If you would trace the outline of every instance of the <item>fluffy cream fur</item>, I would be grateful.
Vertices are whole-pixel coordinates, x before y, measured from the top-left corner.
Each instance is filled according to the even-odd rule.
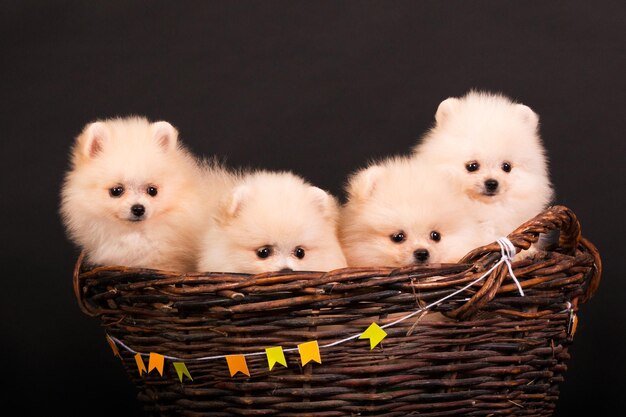
[[[340,238],[349,266],[402,266],[418,263],[454,263],[476,246],[486,243],[475,222],[465,211],[465,207],[457,204],[446,183],[433,174],[429,167],[423,167],[410,157],[393,157],[372,165],[353,174],[349,179],[346,187],[348,199],[342,208],[340,218]],[[402,233],[406,239],[400,242],[393,242],[392,235]],[[440,241],[434,241],[431,235],[434,231],[440,235]],[[428,251],[428,257],[424,259],[424,251]]]
[[[87,261],[96,264],[151,268],[175,271],[189,271],[195,268],[198,239],[196,231],[203,221],[203,207],[206,203],[199,191],[203,184],[201,166],[178,141],[178,133],[172,125],[163,121],[152,123],[142,117],[129,117],[103,120],[88,124],[76,139],[71,154],[71,169],[67,172],[62,189],[60,211],[69,236],[86,253]],[[141,216],[134,215],[131,208],[137,205],[143,206],[145,211]],[[117,197],[110,195],[110,189],[123,186],[123,192]],[[157,191],[155,196],[149,194],[148,187],[154,187]],[[206,175],[211,172],[207,164]]]
[[[256,273],[289,269],[300,271],[324,271],[345,267],[346,262],[337,237],[337,226],[338,206],[334,197],[319,188],[312,186],[293,173],[260,171],[246,174],[237,179],[236,184],[226,193],[212,217],[213,221],[205,233],[198,269],[202,271],[214,271]],[[258,257],[257,252],[263,248],[269,248],[271,254],[265,258]],[[302,249],[304,254],[301,259],[297,257],[298,249]]]
[[[553,193],[549,178],[547,158],[538,131],[539,118],[529,107],[514,102],[503,95],[477,91],[471,91],[462,98],[447,98],[440,104],[436,113],[436,123],[415,148],[415,157],[420,164],[431,166],[433,171],[447,179],[453,187],[452,199],[459,200],[465,199],[466,210],[479,218],[486,233],[490,235],[492,241],[501,236],[506,236],[525,221],[535,216],[551,202]],[[497,181],[497,188],[488,191],[486,180]],[[470,173],[466,167],[470,163],[477,163],[479,168]],[[505,172],[503,164],[509,164],[511,172]]]

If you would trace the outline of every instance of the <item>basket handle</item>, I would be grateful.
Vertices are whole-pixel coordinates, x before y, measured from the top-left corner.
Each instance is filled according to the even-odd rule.
[[[589,253],[593,258],[593,269],[592,274],[585,291],[580,300],[583,303],[592,298],[599,286],[602,273],[602,261],[598,250],[589,240],[582,236],[580,223],[576,215],[568,208],[564,206],[558,205],[550,208],[540,215],[516,229],[512,234],[518,233],[526,237],[526,232],[531,231],[532,227],[538,224],[546,228],[546,231],[560,229],[559,246],[564,253],[572,255],[578,250],[583,250]]]
[[[73,273],[73,287],[75,296],[78,304],[82,312],[90,316],[94,317],[98,315],[96,311],[88,307],[84,302],[83,293],[81,289],[80,280],[80,274],[85,254],[84,252],[81,252],[76,262]]]
[[[582,238],[580,224],[574,213],[568,207],[557,205],[549,208],[520,226],[511,233],[508,238],[516,248],[516,252],[529,249],[532,244],[537,242],[540,235],[555,230],[559,230],[559,248],[562,253],[573,255],[582,245],[594,258],[594,271],[586,290],[581,300],[583,302],[592,297],[599,285],[602,270],[601,261],[597,249],[587,240]],[[470,317],[494,298],[508,272],[506,265],[503,263],[488,276],[478,291],[465,304],[449,313],[451,317],[463,319]],[[499,260],[501,248],[497,242],[474,249],[458,262],[474,264],[476,273],[481,273],[489,269],[493,264]]]
[[[597,248],[590,241],[583,237],[581,237],[580,242],[583,247],[592,255],[594,259],[594,263],[593,274],[586,289],[585,293],[582,297],[580,301],[583,303],[587,302],[594,295],[598,288],[601,280],[602,270],[602,261]]]

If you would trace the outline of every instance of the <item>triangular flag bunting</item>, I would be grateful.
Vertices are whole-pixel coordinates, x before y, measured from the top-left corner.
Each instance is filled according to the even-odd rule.
[[[116,344],[112,338],[107,334],[106,337],[106,339],[110,346],[113,352],[114,356],[120,357],[121,358],[119,351]]]
[[[365,332],[362,333],[359,337],[359,339],[366,339],[366,338],[370,340],[370,344],[371,350],[382,341],[388,334],[380,327],[376,323],[372,323]]]
[[[157,369],[161,376],[163,375],[164,361],[164,356],[157,353],[151,352],[149,358],[148,373],[152,371],[152,369]]]
[[[146,369],[145,365],[141,357],[141,353],[137,353],[134,357],[136,361],[137,366],[139,373],[140,377],[141,376],[143,372],[147,372]]]
[[[181,383],[183,382],[183,375],[188,377],[189,379],[193,381],[193,379],[190,374],[184,362],[174,362],[172,363],[176,371]]]
[[[230,373],[232,378],[237,372],[241,372],[249,377],[250,375],[244,355],[227,355],[226,358]]]
[[[298,345],[299,350],[301,358],[301,362],[303,366],[307,364],[311,360],[321,364],[321,359],[320,355],[319,348],[317,341],[306,342]]]
[[[286,361],[282,347],[278,346],[279,347],[266,348],[266,353],[268,361],[270,372],[276,363],[278,363],[286,367],[287,367]]]

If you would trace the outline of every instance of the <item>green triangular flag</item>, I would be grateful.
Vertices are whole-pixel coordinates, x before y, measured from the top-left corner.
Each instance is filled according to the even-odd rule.
[[[183,382],[183,375],[187,376],[189,379],[193,381],[193,379],[190,374],[186,366],[183,362],[173,362],[173,365],[177,373],[181,383]]]

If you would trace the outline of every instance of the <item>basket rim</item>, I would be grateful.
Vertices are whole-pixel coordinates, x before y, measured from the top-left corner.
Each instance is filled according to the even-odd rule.
[[[185,291],[201,293],[213,291],[222,295],[234,298],[244,295],[236,291],[244,287],[263,286],[292,282],[291,287],[286,286],[285,290],[326,285],[375,276],[388,278],[398,274],[407,273],[434,275],[438,272],[456,272],[460,279],[446,282],[442,281],[437,282],[429,281],[427,285],[440,285],[461,284],[472,280],[462,276],[471,272],[476,273],[487,271],[501,256],[501,245],[496,241],[471,251],[457,263],[416,265],[401,267],[348,267],[325,272],[314,272],[304,271],[288,273],[270,272],[255,275],[239,273],[207,272],[185,273],[119,266],[97,266],[86,269],[84,252],[79,255],[73,271],[73,285],[75,296],[82,312],[90,316],[102,315],[103,311],[88,304],[85,299],[88,286],[84,285],[90,278],[103,274],[144,276],[159,279],[161,285],[192,284],[196,285],[205,281],[210,282],[207,286],[191,288]],[[585,302],[593,296],[599,286],[602,272],[602,264],[598,250],[592,243],[581,235],[580,223],[574,213],[566,206],[556,205],[548,208],[517,228],[507,237],[514,247],[516,253],[525,250],[538,241],[540,234],[555,230],[560,230],[559,243],[555,250],[565,255],[573,255],[578,250],[587,251],[593,258],[593,274],[580,301]],[[506,265],[502,264],[487,277],[480,288],[467,303],[450,315],[454,317],[467,318],[495,297],[498,292],[510,289],[512,284],[502,285],[508,273]],[[135,288],[151,284],[138,282],[133,284]]]

